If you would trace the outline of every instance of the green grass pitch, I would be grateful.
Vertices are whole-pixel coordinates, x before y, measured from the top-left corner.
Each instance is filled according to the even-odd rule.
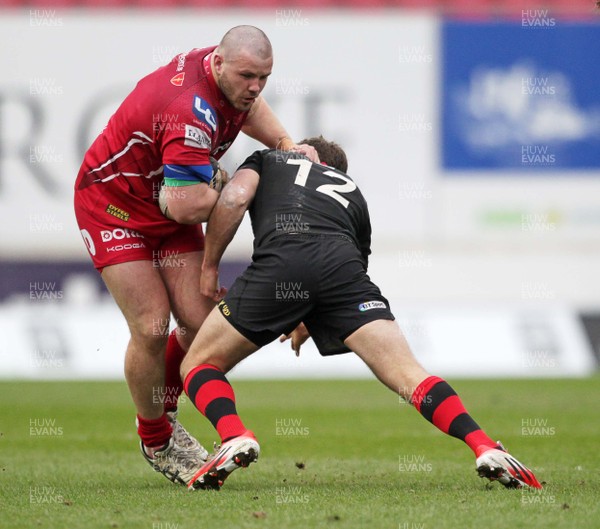
[[[403,529],[516,528],[600,528],[600,377],[578,380],[450,381],[472,415],[491,436],[499,438],[515,456],[534,469],[546,488],[541,492],[509,490],[476,477],[472,452],[460,441],[446,437],[376,381],[234,381],[240,415],[261,441],[262,453],[257,463],[232,474],[221,491],[188,491],[152,471],[138,452],[132,407],[125,383],[75,382],[0,382],[0,528],[112,529],[345,528]],[[217,437],[209,423],[184,399],[180,416],[183,422],[208,448]]]

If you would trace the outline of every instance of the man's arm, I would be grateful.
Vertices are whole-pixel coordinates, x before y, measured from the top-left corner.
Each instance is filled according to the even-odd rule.
[[[243,132],[254,139],[262,143],[269,148],[278,148],[283,150],[287,150],[295,144],[268,104],[261,95],[259,96],[254,103],[242,128]]]
[[[259,176],[257,172],[251,169],[241,169],[236,172],[231,180],[224,188],[209,218],[206,231],[204,257],[201,278],[201,290],[202,294],[217,301],[223,297],[225,290],[218,287],[218,267],[225,250],[233,238],[242,220],[244,215],[255,195],[259,180]]]
[[[260,95],[254,103],[242,128],[243,132],[254,139],[262,143],[269,148],[274,148],[286,151],[293,150],[303,153],[313,162],[319,163],[318,155],[316,151],[312,146],[303,144],[299,145],[295,144],[266,101]]]
[[[163,186],[160,191],[159,204],[164,215],[169,218],[181,224],[199,224],[207,220],[218,197],[218,192],[210,188],[205,184],[198,184],[182,187],[175,187]]]
[[[165,216],[182,224],[198,224],[202,222],[206,222],[219,196],[219,192],[227,182],[228,177],[227,172],[221,169],[216,159],[209,158],[210,164],[190,166],[164,164],[164,183],[159,194],[159,207]]]

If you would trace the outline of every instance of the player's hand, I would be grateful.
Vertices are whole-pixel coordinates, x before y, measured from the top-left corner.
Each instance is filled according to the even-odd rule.
[[[303,323],[300,323],[290,334],[286,335],[281,335],[279,339],[280,343],[282,343],[291,338],[291,347],[295,352],[298,357],[300,354],[300,348],[306,341],[310,336],[309,332]]]
[[[217,302],[221,300],[227,294],[227,288],[219,286],[218,272],[218,268],[210,268],[206,269],[203,267],[200,280],[201,294]]]
[[[167,194],[173,189],[162,185],[159,192],[158,203],[160,209],[163,215],[170,220],[174,220],[173,219],[168,210],[167,198]]]
[[[277,147],[282,150],[286,151],[290,151],[299,152],[303,154],[308,157],[311,161],[317,163],[321,163],[317,152],[315,148],[307,144],[298,144],[294,143],[291,139],[287,138],[283,138],[279,143]]]
[[[312,162],[316,163],[320,163],[319,155],[316,150],[313,146],[306,144],[301,144],[297,145],[295,144],[290,150],[301,153],[308,157]]]
[[[213,177],[209,183],[209,187],[215,190],[220,193],[222,189],[230,180],[229,175],[226,170],[221,167],[218,161],[215,158],[211,157],[209,159],[212,167],[213,173]]]

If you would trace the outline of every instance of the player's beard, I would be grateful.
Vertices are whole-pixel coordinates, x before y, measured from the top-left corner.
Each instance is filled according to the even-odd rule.
[[[229,102],[236,110],[244,112],[248,111],[251,107],[253,103],[247,103],[241,98],[241,94],[237,95],[234,84],[229,82],[229,80],[226,75],[223,74],[219,79],[219,86],[221,90]]]

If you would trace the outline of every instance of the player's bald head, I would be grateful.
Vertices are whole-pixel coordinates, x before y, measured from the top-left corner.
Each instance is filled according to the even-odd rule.
[[[218,47],[218,53],[222,56],[225,61],[234,60],[241,54],[246,53],[252,56],[265,60],[272,57],[272,47],[268,38],[264,32],[256,27],[248,25],[241,25],[232,28],[224,35]]]

